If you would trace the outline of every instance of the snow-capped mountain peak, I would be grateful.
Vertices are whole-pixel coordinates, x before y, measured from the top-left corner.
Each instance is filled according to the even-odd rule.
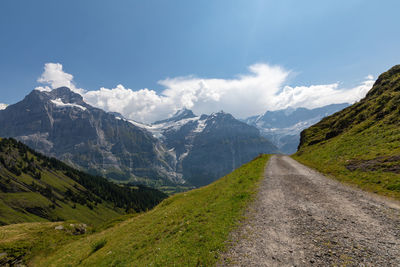
[[[295,152],[299,143],[300,137],[300,132],[305,129],[318,122],[323,118],[347,107],[349,104],[346,103],[342,104],[335,104],[313,109],[301,108],[294,108],[290,107],[282,110],[270,111],[266,111],[263,115],[249,117],[243,121],[258,128],[263,136],[270,140],[284,153],[291,154]]]
[[[144,127],[156,137],[160,138],[170,152],[175,154],[177,161],[176,167],[178,172],[182,172],[184,176],[191,183],[198,185],[204,185],[225,173],[231,171],[239,165],[249,160],[260,153],[270,153],[277,152],[277,148],[264,138],[260,136],[259,131],[254,127],[235,119],[231,114],[221,111],[206,115],[197,116],[191,111],[186,109],[178,112],[169,119],[158,121],[150,125],[135,125]],[[230,162],[224,166],[218,165],[221,160]],[[208,177],[209,181],[201,179],[199,177]]]
[[[188,119],[196,117],[196,116],[191,110],[184,108],[180,110],[179,110],[171,117],[167,119],[154,122],[153,124],[159,124],[169,122],[175,122],[179,121],[183,119]]]
[[[2,110],[6,109],[8,105],[3,103],[0,103],[0,110]]]

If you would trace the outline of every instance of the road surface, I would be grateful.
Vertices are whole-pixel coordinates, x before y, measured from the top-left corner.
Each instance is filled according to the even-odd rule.
[[[277,155],[272,157],[266,167],[265,178],[262,183],[256,201],[249,207],[246,220],[240,228],[232,234],[232,245],[230,250],[222,256],[221,266],[400,266],[400,207],[399,202],[389,200],[342,184],[334,180],[330,179],[286,156]]]

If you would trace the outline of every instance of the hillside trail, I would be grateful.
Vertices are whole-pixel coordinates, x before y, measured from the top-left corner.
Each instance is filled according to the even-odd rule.
[[[232,245],[230,250],[222,256],[222,261],[218,266],[400,266],[400,203],[344,185],[334,180],[330,179],[286,156],[274,155],[266,166],[265,177],[262,183],[256,201],[249,207],[246,220],[240,228],[232,234]]]

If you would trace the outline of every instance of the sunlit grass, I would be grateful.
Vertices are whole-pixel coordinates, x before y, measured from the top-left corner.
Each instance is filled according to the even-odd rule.
[[[357,160],[363,161],[372,160],[381,157],[387,157],[400,155],[400,126],[397,124],[391,124],[386,120],[373,122],[374,118],[371,118],[336,137],[319,143],[314,145],[301,147],[300,151],[292,156],[297,160],[337,179],[341,181],[355,185],[363,189],[383,195],[389,196],[400,199],[400,173],[392,172],[385,170],[383,164],[377,166],[376,170],[359,169],[351,171],[345,167],[352,161]],[[400,165],[399,160],[392,163],[392,165]],[[366,129],[365,125],[370,125]],[[386,162],[385,166],[390,166]]]
[[[37,258],[33,263],[39,266],[75,266],[79,264],[83,266],[209,266],[215,264],[221,251],[225,249],[229,234],[238,224],[248,203],[254,198],[259,182],[263,176],[265,166],[270,156],[264,155],[241,167],[230,174],[205,187],[187,192],[177,194],[165,200],[153,210],[121,222],[103,231],[68,244],[58,249],[55,253]]]

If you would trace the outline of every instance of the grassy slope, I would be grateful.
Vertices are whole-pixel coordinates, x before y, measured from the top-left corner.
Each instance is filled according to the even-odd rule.
[[[75,203],[65,198],[64,194],[68,189],[77,194],[86,190],[86,189],[60,171],[55,172],[42,169],[40,179],[33,178],[31,174],[23,173],[18,176],[4,168],[0,168],[0,183],[6,188],[11,189],[11,192],[3,193],[0,192],[0,224],[7,224],[27,222],[36,222],[54,220],[78,220],[82,222],[94,225],[98,225],[121,215],[124,211],[114,208],[109,202],[98,203],[92,210],[86,205]],[[51,199],[44,196],[38,192],[39,188],[43,188],[50,187],[54,198]],[[36,157],[28,152],[28,157],[33,158],[37,161]],[[35,190],[31,185],[35,184]]]
[[[96,226],[128,212],[141,212],[152,208],[168,196],[157,190],[141,186],[121,186],[110,182],[103,177],[93,176],[72,168],[58,160],[40,154],[14,139],[0,138],[0,225],[27,222],[74,220]]]
[[[86,266],[206,266],[214,264],[218,259],[219,252],[224,250],[229,233],[237,224],[246,206],[254,197],[258,183],[263,176],[264,168],[270,156],[264,155],[241,167],[230,174],[205,187],[187,192],[175,195],[165,200],[153,210],[125,221],[103,231],[65,245],[49,256],[38,257],[31,263],[37,266],[75,266],[80,264]]]
[[[36,222],[52,220],[78,220],[89,224],[96,225],[103,223],[106,221],[119,216],[123,213],[122,210],[114,209],[110,204],[105,202],[98,204],[92,209],[85,205],[66,200],[62,201],[58,200],[52,201],[37,192],[27,191],[29,192],[0,193],[0,222],[4,224],[20,223],[25,222]],[[69,183],[76,184],[73,180],[60,173],[56,178],[50,174],[44,171],[42,177],[48,175],[49,179],[53,179],[52,183],[52,189],[60,191],[60,198],[63,198],[63,194],[69,188],[73,193],[78,191],[73,185],[63,185]],[[45,188],[48,183],[44,181],[36,180],[31,177],[26,177],[25,180],[29,186],[33,181],[39,186]],[[45,218],[38,216],[28,210],[32,209],[36,209],[39,208],[44,209]],[[63,179],[59,185],[54,184],[56,179]],[[5,171],[3,170],[3,176]]]
[[[326,118],[319,123],[305,130],[302,134],[300,149],[293,157],[303,163],[315,168],[323,173],[328,174],[342,181],[353,184],[370,191],[400,199],[400,172],[393,170],[400,165],[400,158],[396,159],[400,154],[400,66],[396,66],[387,72],[381,75],[367,96],[359,102],[333,115]],[[352,164],[354,168],[349,168]]]
[[[31,260],[36,255],[42,255],[50,252],[62,245],[83,237],[80,235],[74,235],[72,227],[70,226],[70,222],[45,222],[43,223],[28,223],[8,225],[0,227],[0,266],[7,263],[12,264],[20,263]],[[63,224],[64,229],[60,230],[56,230],[55,227]]]

